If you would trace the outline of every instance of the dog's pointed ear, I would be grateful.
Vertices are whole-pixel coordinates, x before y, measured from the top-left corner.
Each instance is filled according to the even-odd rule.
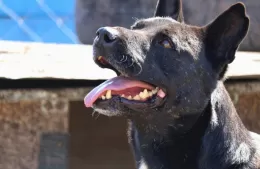
[[[184,22],[183,12],[182,5],[182,0],[158,0],[156,7],[156,9],[154,14],[155,18],[156,16],[161,17],[171,17],[177,21],[180,22]]]
[[[235,53],[237,50],[240,44],[246,35],[249,27],[249,17],[247,16],[245,7],[243,3],[237,3],[232,6],[220,15],[212,22],[208,25],[203,28],[206,34],[205,37],[206,42],[205,43],[208,57],[212,63],[213,67],[217,69],[220,74],[224,74],[226,69],[227,65],[233,61],[235,57]]]

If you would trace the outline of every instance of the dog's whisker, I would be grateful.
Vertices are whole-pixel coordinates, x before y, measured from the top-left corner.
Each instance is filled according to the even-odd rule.
[[[134,61],[132,60],[131,59],[131,64],[128,66],[126,67],[128,68],[133,66],[134,65]]]
[[[124,59],[123,58],[122,62],[126,62],[128,59],[129,58],[125,55],[123,55]]]
[[[139,76],[137,75],[141,74],[142,70],[142,68],[138,63],[137,66],[138,64],[140,69],[139,72],[136,73],[135,76]],[[135,65],[134,63],[133,67],[135,68],[136,63]]]
[[[97,118],[101,115],[98,113],[96,113],[96,115],[95,119],[99,119]]]
[[[92,113],[92,117],[96,119],[101,115],[96,111],[94,110]]]
[[[132,18],[135,22],[139,20],[137,17],[132,17]]]
[[[125,58],[125,55],[120,55],[122,56],[120,60],[119,61],[121,64]]]
[[[125,55],[121,55],[121,59],[118,61],[116,60],[115,62],[120,64],[121,63],[126,62],[124,61],[126,56]]]
[[[94,109],[91,115],[92,115],[92,117],[95,115],[96,111]]]

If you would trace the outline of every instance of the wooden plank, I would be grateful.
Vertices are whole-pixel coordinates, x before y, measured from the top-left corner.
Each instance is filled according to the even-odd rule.
[[[236,55],[236,57],[233,63],[231,63],[227,72],[227,77],[233,79],[245,78],[247,79],[256,78],[260,78],[260,52],[237,52]]]
[[[92,45],[60,44],[27,43],[21,42],[0,41],[0,77],[3,78],[13,79],[32,78],[47,78],[70,79],[104,80],[114,77],[116,74],[111,70],[99,68],[92,59]],[[254,52],[237,52],[235,61],[231,64],[227,73],[227,78],[260,78],[260,53]]]
[[[2,41],[0,44],[0,77],[12,79],[31,78],[48,78],[71,79],[87,79],[92,80],[105,79],[116,76],[115,75],[114,71],[102,69],[97,66],[92,59],[92,49],[90,45],[85,45],[52,44],[32,43],[16,42],[12,42]]]

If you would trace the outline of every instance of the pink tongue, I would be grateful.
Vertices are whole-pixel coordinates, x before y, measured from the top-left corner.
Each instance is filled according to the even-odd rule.
[[[92,107],[93,103],[106,91],[109,90],[118,91],[128,89],[126,88],[138,87],[147,89],[152,90],[154,87],[146,83],[128,78],[120,76],[113,78],[106,81],[101,84],[93,89],[94,90],[90,91],[84,99],[85,106],[88,107]]]

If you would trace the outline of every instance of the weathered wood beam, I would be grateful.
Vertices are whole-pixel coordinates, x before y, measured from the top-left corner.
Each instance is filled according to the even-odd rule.
[[[0,78],[16,79],[31,78],[46,78],[69,79],[101,80],[108,79],[116,75],[113,71],[106,69],[102,69],[97,66],[92,59],[92,45],[85,45],[55,44],[48,44],[38,43],[22,42],[0,41]],[[231,64],[227,73],[227,77],[232,79],[237,78],[249,79],[252,78],[260,78],[260,53],[252,52],[237,52],[235,61]]]

